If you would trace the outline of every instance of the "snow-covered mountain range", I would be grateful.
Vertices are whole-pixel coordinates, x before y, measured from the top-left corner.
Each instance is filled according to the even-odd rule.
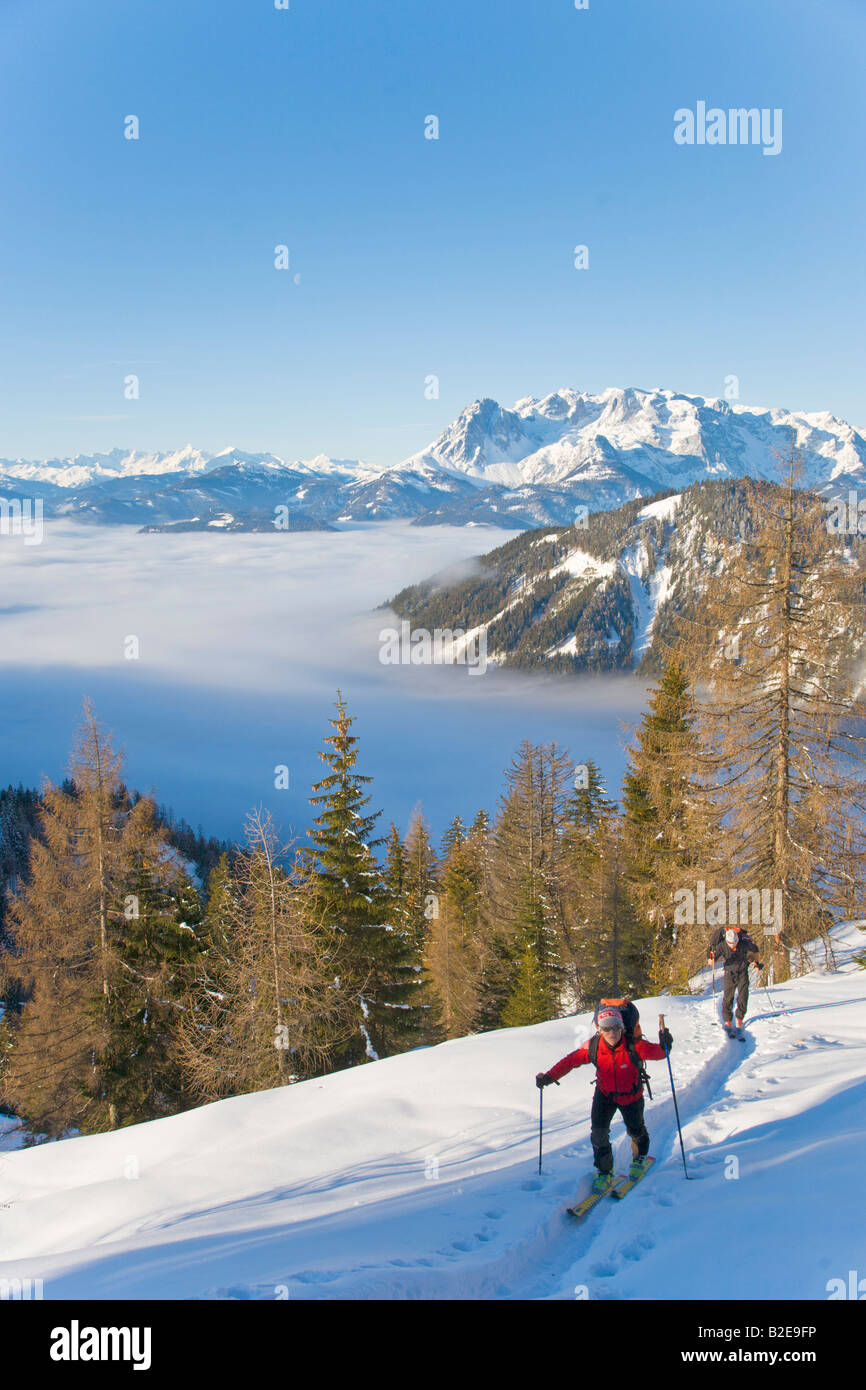
[[[610,388],[595,396],[567,388],[539,400],[528,396],[508,410],[489,398],[472,402],[428,447],[391,468],[376,469],[360,461],[319,456],[307,461],[286,461],[270,453],[246,453],[234,447],[212,454],[188,446],[175,452],[122,451],[41,461],[0,459],[0,497],[41,495],[46,513],[99,522],[131,522],[150,526],[281,506],[314,522],[341,523],[404,518],[419,524],[496,524],[512,529],[571,523],[579,507],[597,511],[711,478],[775,477],[778,455],[788,452],[792,441],[804,459],[803,485],[840,494],[866,479],[866,437],[834,415],[757,408],[660,389]]]

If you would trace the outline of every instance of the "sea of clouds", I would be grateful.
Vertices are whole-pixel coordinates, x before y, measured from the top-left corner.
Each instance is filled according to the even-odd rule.
[[[401,589],[451,565],[469,573],[473,557],[504,541],[503,531],[485,528],[421,528],[395,522],[328,533],[142,535],[130,527],[97,528],[51,520],[40,546],[26,546],[12,535],[0,538],[0,654],[4,666],[0,728],[0,784],[61,779],[85,694],[126,753],[128,780],[210,834],[239,837],[247,810],[261,803],[270,808],[287,837],[310,825],[309,789],[324,770],[319,755],[338,687],[346,700],[360,741],[358,770],[373,776],[371,807],[404,830],[418,801],[438,836],[454,813],[469,819],[481,805],[494,812],[503,788],[503,775],[522,739],[560,743],[578,763],[593,756],[617,793],[625,761],[623,739],[645,704],[644,682],[633,678],[573,680],[490,671],[474,680],[466,668],[382,665],[379,633],[396,619],[380,606]],[[274,787],[278,767],[288,769],[288,790]]]

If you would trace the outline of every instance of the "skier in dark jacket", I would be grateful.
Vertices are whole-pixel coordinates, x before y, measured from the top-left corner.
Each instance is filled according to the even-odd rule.
[[[630,1056],[620,1011],[607,1007],[598,1014],[597,1024],[599,1031],[596,1056],[596,1083],[591,1112],[591,1139],[597,1176],[592,1187],[593,1192],[604,1192],[614,1180],[613,1157],[609,1136],[611,1121],[619,1108],[631,1140],[633,1157],[629,1176],[635,1180],[643,1172],[643,1161],[649,1150],[650,1138],[644,1122],[643,1086],[640,1071]],[[555,1064],[549,1071],[536,1076],[536,1084],[541,1087],[557,1081],[573,1069],[590,1062],[590,1041]],[[671,1033],[660,1029],[658,1046],[641,1037],[634,1038],[630,1047],[641,1061],[665,1059],[665,1042],[669,1051],[673,1041]]]
[[[730,1031],[732,1024],[735,993],[737,1030],[741,1028],[747,1010],[749,994],[748,968],[754,961],[760,966],[758,948],[749,934],[742,928],[734,926],[717,928],[710,940],[708,952],[708,962],[711,966],[715,960],[722,960],[724,969],[724,981],[722,1007],[724,1026]]]

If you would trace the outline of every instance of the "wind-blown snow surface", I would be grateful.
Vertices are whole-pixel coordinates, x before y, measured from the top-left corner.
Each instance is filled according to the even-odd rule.
[[[709,995],[640,1002],[642,1020],[651,1036],[661,1007],[676,1039],[672,1056],[692,1182],[684,1180],[665,1062],[650,1064],[655,1096],[647,1111],[657,1168],[620,1206],[607,1199],[579,1227],[562,1209],[587,1182],[590,1069],[579,1069],[545,1092],[544,1175],[537,1176],[537,1094],[533,1077],[589,1035],[588,1016],[462,1039],[292,1087],[225,1101],[159,1122],[1,1155],[0,1278],[43,1278],[45,1298],[353,1298],[826,1299],[828,1281],[866,1267],[859,1194],[866,1109],[866,974],[851,957],[866,947],[866,923],[836,931],[838,970],[821,969],[771,990],[781,1015],[773,1017],[764,992],[755,992],[746,1045],[725,1038]],[[620,1119],[613,1128],[619,1166],[628,1158]]]

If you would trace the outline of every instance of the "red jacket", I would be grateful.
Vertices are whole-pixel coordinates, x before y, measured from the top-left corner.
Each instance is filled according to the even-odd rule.
[[[597,1084],[602,1093],[617,1100],[618,1104],[628,1104],[638,1099],[644,1093],[638,1072],[628,1055],[623,1035],[614,1049],[599,1035],[597,1058]],[[585,1043],[580,1048],[561,1059],[547,1073],[555,1082],[573,1069],[589,1062],[588,1050],[589,1044]],[[635,1040],[634,1049],[638,1057],[644,1060],[662,1060],[666,1056],[664,1047],[656,1043],[651,1043],[642,1037]]]

